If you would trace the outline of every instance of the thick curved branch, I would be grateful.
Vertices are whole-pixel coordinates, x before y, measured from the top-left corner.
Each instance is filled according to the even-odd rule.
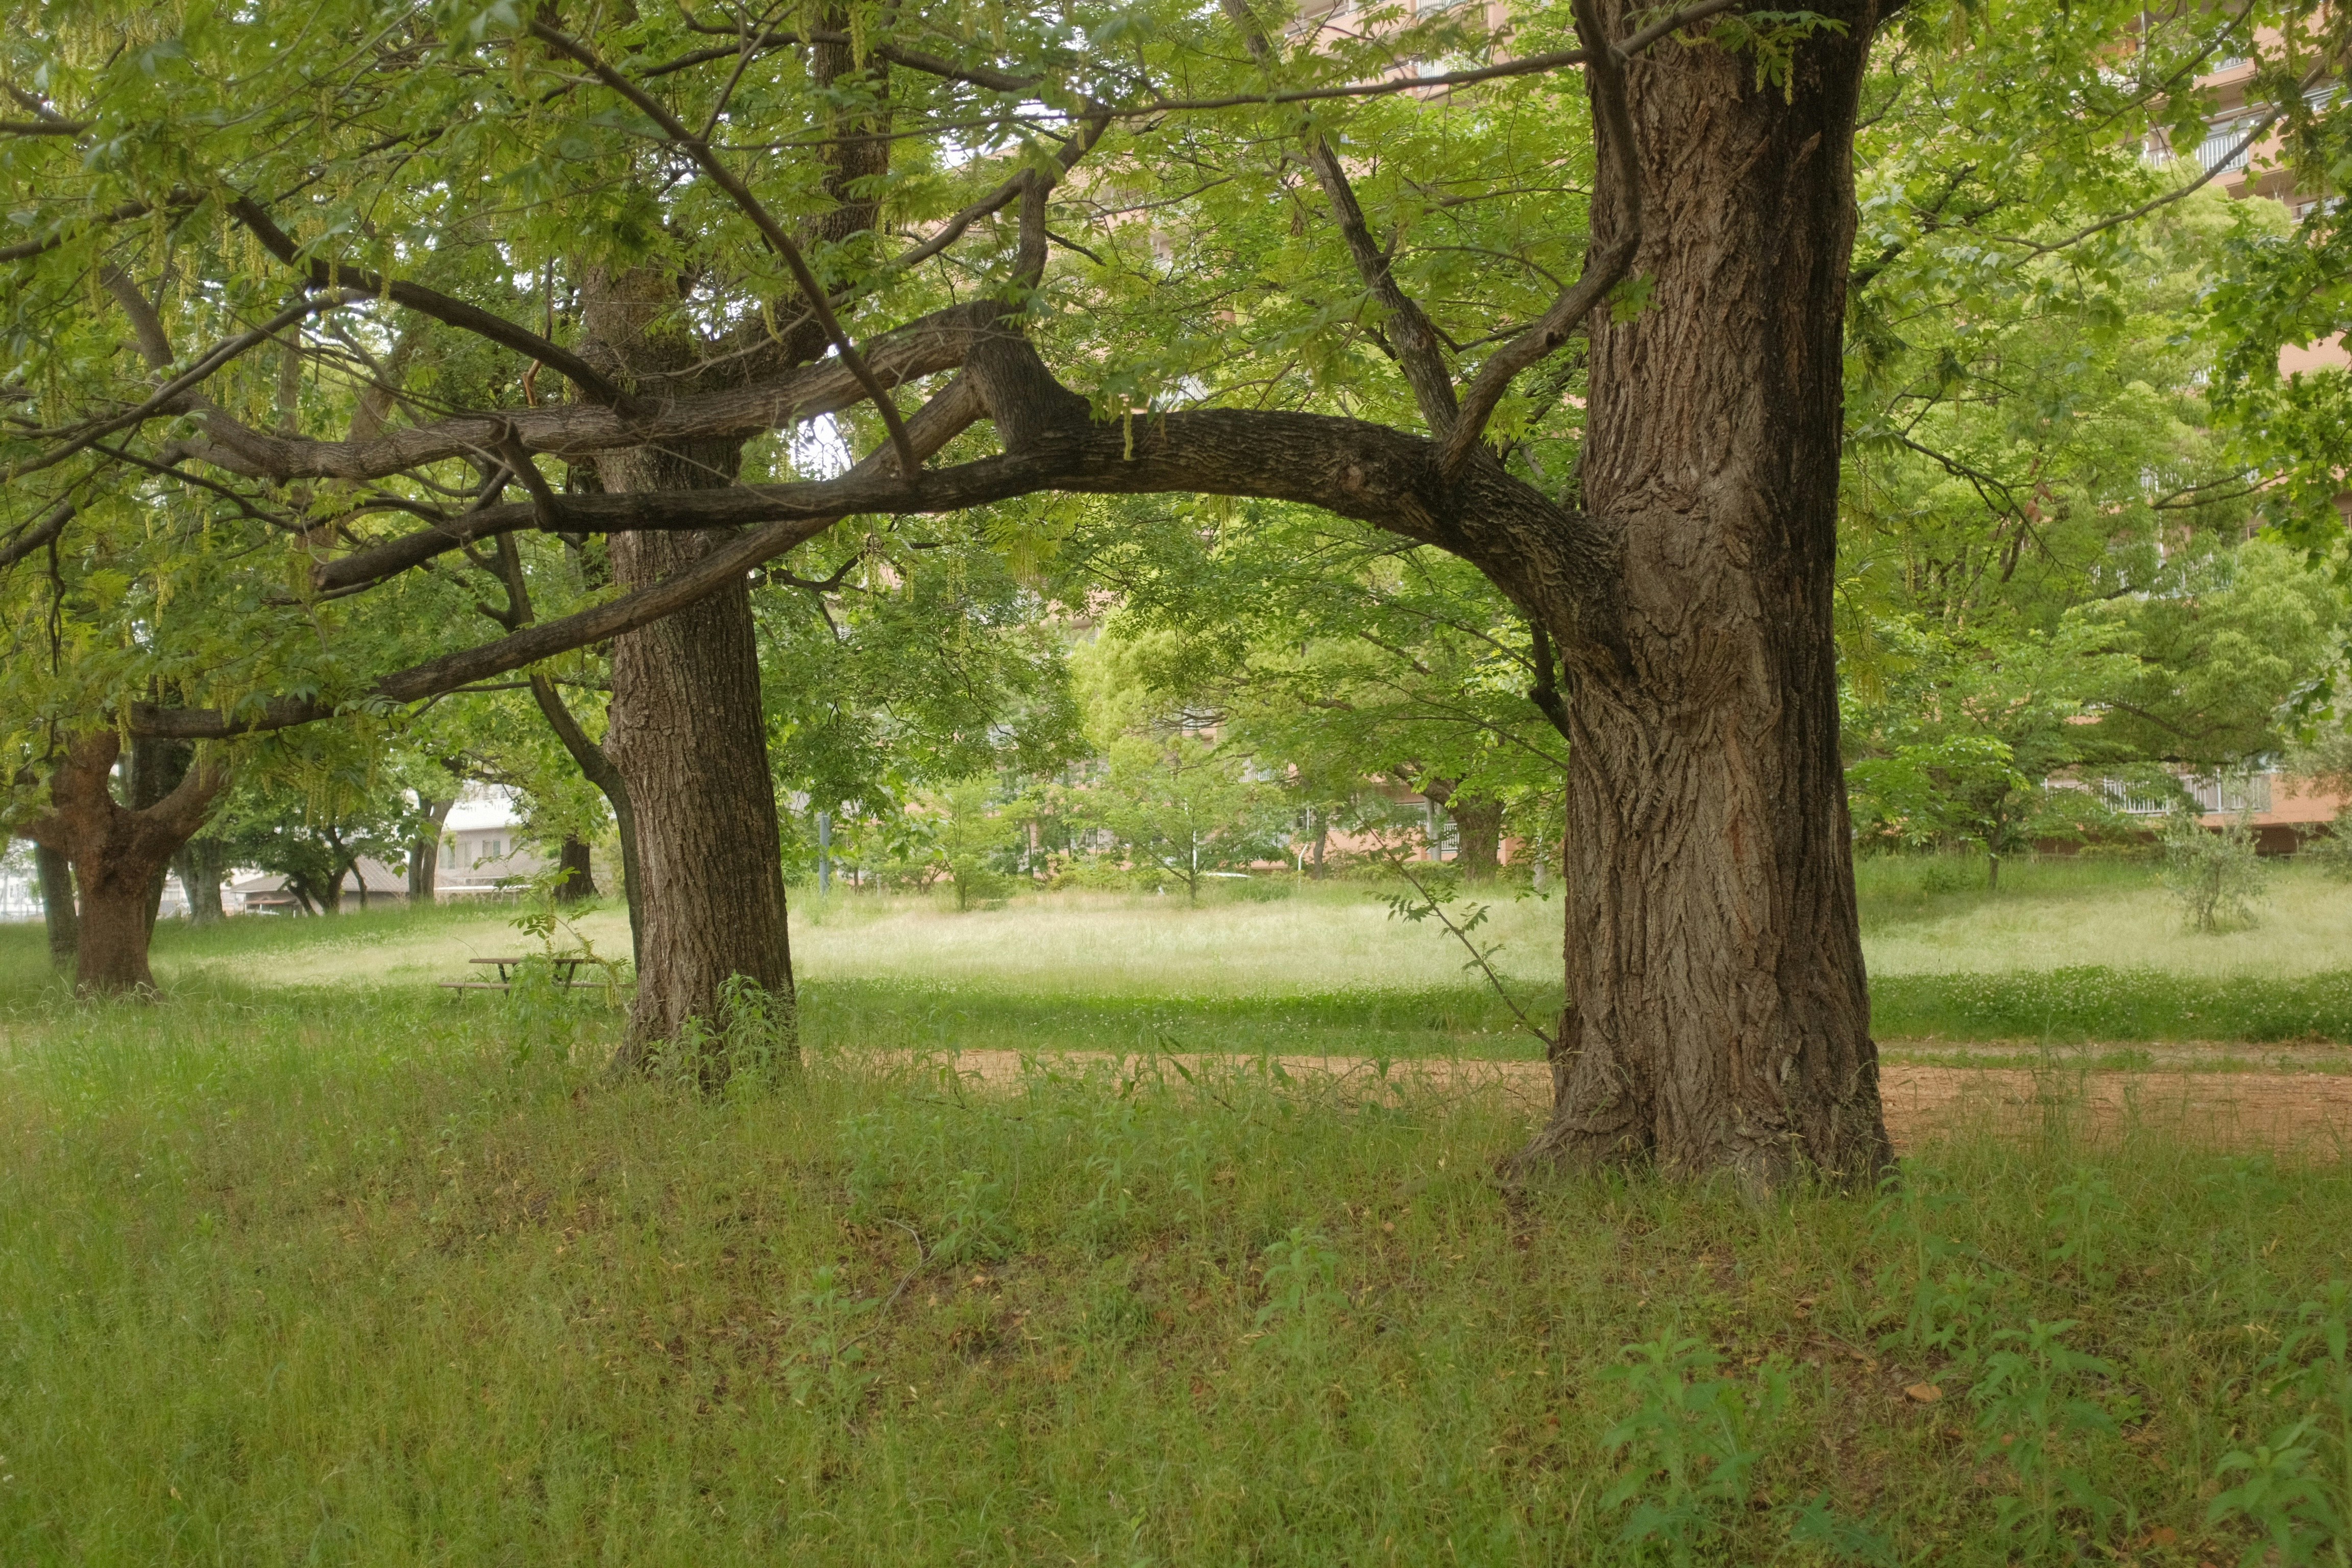
[[[803,422],[863,402],[865,391],[841,363],[827,359],[751,385],[642,402],[633,413],[590,403],[469,414],[390,431],[367,441],[327,442],[271,435],[214,414],[206,427],[214,446],[202,455],[219,467],[254,479],[364,480],[383,478],[424,464],[489,451],[508,435],[525,450],[572,458],[601,451],[685,439],[753,435]],[[959,366],[980,328],[1002,311],[1002,306],[992,301],[947,308],[876,340],[868,361],[873,373],[888,385],[898,385]]]
[[[756,526],[666,581],[587,611],[405,669],[373,685],[366,700],[388,704],[421,700],[644,626],[696,601],[855,512],[947,512],[1040,492],[1221,494],[1291,500],[1350,517],[1477,562],[1517,605],[1603,647],[1618,647],[1609,625],[1580,623],[1580,606],[1603,605],[1616,549],[1609,534],[1494,465],[1478,465],[1451,484],[1438,474],[1433,443],[1391,428],[1344,418],[1273,411],[1208,410],[1097,424],[1083,398],[1058,384],[1024,338],[998,331],[976,343],[961,375],[909,423],[922,448],[935,452],[984,408],[1009,448],[1003,455],[906,478],[877,453],[839,479],[795,485],[563,497],[555,521],[563,531]],[[207,710],[134,710],[132,731],[194,739],[287,727],[330,715],[335,705],[314,699],[278,699],[244,716]],[[471,537],[546,525],[543,501],[489,509],[462,522]],[[456,525],[394,542],[425,558],[458,545]],[[350,571],[356,555],[321,569]]]
[[[806,524],[850,513],[908,515],[955,511],[1048,490],[1106,494],[1191,493],[1241,496],[1306,503],[1481,562],[1507,561],[1528,579],[1517,590],[1531,603],[1552,602],[1581,566],[1546,558],[1551,539],[1571,539],[1579,559],[1597,563],[1607,547],[1599,533],[1496,466],[1481,466],[1453,485],[1438,475],[1433,442],[1381,426],[1334,416],[1280,411],[1207,410],[1095,423],[1083,398],[1059,386],[1024,340],[1001,332],[982,339],[965,363],[1008,451],[927,473],[914,485],[870,462],[836,479],[718,489],[562,496],[555,526],[569,533]],[[320,590],[341,590],[388,577],[439,554],[499,532],[546,527],[538,506],[508,503],[320,564],[313,579]]]

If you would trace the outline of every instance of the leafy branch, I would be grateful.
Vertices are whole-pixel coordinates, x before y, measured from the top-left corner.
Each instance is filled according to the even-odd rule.
[[[1412,893],[1388,895],[1383,900],[1393,916],[1416,924],[1433,917],[1471,955],[1465,968],[1476,968],[1517,1018],[1519,1026],[1545,1045],[1548,1052],[1558,1052],[1556,1038],[1534,1023],[1507,988],[1489,960],[1500,944],[1477,945],[1472,935],[1488,918],[1492,906],[1482,904],[1471,906],[1459,924],[1446,913],[1444,904],[1410,868],[1401,850],[1391,846],[1384,849],[1381,857],[1391,870],[1411,886]]]

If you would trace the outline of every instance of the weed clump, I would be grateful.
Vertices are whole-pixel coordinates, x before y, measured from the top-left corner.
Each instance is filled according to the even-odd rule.
[[[2205,933],[2244,929],[2255,923],[2254,905],[2266,887],[2269,873],[2257,854],[2251,820],[2242,814],[2218,830],[2206,829],[2196,816],[2183,814],[2169,819],[2163,832],[2163,886],[2180,904],[2189,928]]]

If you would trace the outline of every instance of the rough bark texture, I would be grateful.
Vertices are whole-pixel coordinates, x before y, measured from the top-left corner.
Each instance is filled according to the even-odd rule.
[[[76,957],[76,989],[87,994],[153,990],[154,983],[148,959],[152,888],[175,854],[202,828],[212,804],[227,783],[226,771],[208,760],[189,768],[172,792],[144,809],[128,809],[114,799],[108,783],[120,752],[119,737],[110,730],[76,738],[50,776],[50,813],[28,825],[26,836],[71,859],[79,900],[79,937]]]
[[[643,921],[636,999],[620,1066],[639,1063],[655,1043],[674,1038],[692,1017],[716,1028],[722,1016],[721,991],[737,975],[761,987],[789,1013],[793,997],[778,816],[767,764],[755,634],[747,585],[740,579],[677,615],[614,639],[607,752],[634,807]],[[656,336],[661,297],[658,280],[636,276],[600,280],[589,316],[591,334],[617,365],[649,368],[681,359],[688,345]],[[625,494],[724,487],[732,481],[740,457],[737,442],[679,442],[606,456],[597,465],[605,492]],[[625,589],[643,586],[696,560],[728,536],[717,532],[617,532],[609,542],[614,574]],[[722,1054],[701,1064],[706,1083],[723,1081],[729,1065]]]
[[[1645,1157],[1683,1173],[1726,1169],[1763,1188],[1812,1169],[1845,1183],[1867,1182],[1888,1163],[1853,895],[1838,722],[1831,605],[1842,428],[1842,321],[1854,212],[1851,152],[1856,98],[1875,11],[1847,5],[1845,36],[1819,36],[1798,49],[1790,90],[1758,86],[1751,63],[1717,47],[1665,48],[1631,66],[1631,99],[1648,225],[1637,268],[1653,284],[1652,304],[1631,321],[1593,321],[1591,395],[1581,481],[1588,512],[1612,533],[1618,577],[1583,622],[1613,624],[1615,637],[1599,640],[1561,616],[1550,627],[1564,654],[1572,732],[1566,958],[1572,999],[1554,1117],[1523,1160],[1585,1163]],[[1627,31],[1628,5],[1604,5],[1612,32]]]
[[[45,844],[36,844],[37,868],[44,910],[47,944],[53,967],[63,970],[74,967],[79,942],[79,917],[70,861],[64,853]]]

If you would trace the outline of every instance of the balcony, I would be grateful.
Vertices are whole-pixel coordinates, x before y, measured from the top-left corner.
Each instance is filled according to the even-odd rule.
[[[2273,785],[2275,769],[2252,773],[2185,777],[2179,781],[2202,814],[2267,813],[2273,809]],[[2132,816],[2161,816],[2171,810],[2173,797],[2119,780],[2105,779],[2095,784],[2101,796],[2112,809]]]
[[[2201,167],[2208,173],[2237,171],[2247,166],[2251,152],[2250,136],[2252,126],[2248,125],[2224,125],[2212,127],[2200,144],[2196,154]]]

